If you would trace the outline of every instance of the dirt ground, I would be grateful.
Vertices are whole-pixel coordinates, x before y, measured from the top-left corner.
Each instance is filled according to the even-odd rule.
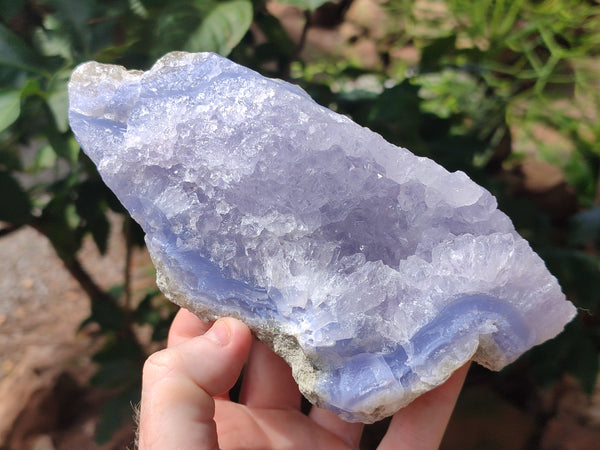
[[[33,449],[37,450],[68,449],[126,448],[133,440],[132,430],[123,429],[107,446],[99,447],[93,442],[98,412],[106,396],[87,387],[87,380],[94,370],[90,357],[98,343],[92,334],[77,331],[80,324],[89,314],[89,300],[66,270],[45,238],[32,229],[24,228],[0,241],[0,363],[0,449]],[[92,242],[87,242],[79,255],[95,279],[105,288],[121,283],[124,257],[123,246],[118,233],[113,233],[107,255],[100,257]],[[135,264],[144,274],[150,262],[144,251],[135,255]],[[113,219],[113,226],[118,229],[119,223]]]

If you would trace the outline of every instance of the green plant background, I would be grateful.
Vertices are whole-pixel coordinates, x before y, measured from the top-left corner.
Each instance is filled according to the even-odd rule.
[[[378,3],[384,14],[376,27],[363,26],[339,49],[330,51],[311,46],[306,35],[315,28],[337,29],[343,25],[352,0],[281,0],[301,11],[302,31],[293,39],[266,1],[252,0],[0,0],[0,237],[9,239],[11,232],[28,225],[46,237],[62,261],[90,298],[90,316],[81,326],[97,323],[104,338],[103,349],[93,356],[98,368],[91,382],[99,388],[115,388],[117,393],[107,405],[96,437],[103,443],[131,414],[130,404],[139,397],[139,378],[148,345],[134,330],[149,325],[153,340],[163,340],[174,310],[156,291],[132,294],[127,275],[122,285],[105,292],[84,269],[77,254],[85,237],[90,235],[101,254],[106,251],[110,227],[107,212],[127,215],[72,137],[67,120],[67,80],[76,64],[89,60],[120,64],[130,68],[147,69],[159,57],[170,50],[215,51],[266,75],[286,79],[302,86],[319,102],[382,134],[388,140],[432,159],[451,170],[462,170],[497,196],[499,204],[543,259],[581,312],[560,337],[534,349],[499,375],[474,368],[470,378],[473,383],[486,383],[516,405],[533,413],[540,429],[553,413],[554,404],[542,406],[541,398],[569,373],[587,394],[594,390],[598,373],[600,282],[600,191],[599,186],[600,140],[600,3],[592,0],[484,0],[473,2],[465,0],[427,1],[391,0]],[[532,158],[555,166],[564,179],[565,200],[549,207],[534,193],[516,187],[514,176],[525,161]],[[122,230],[128,250],[144,244],[138,226],[126,217]],[[368,39],[375,59],[363,58],[354,45]],[[403,57],[402,49],[411,49],[413,57]]]

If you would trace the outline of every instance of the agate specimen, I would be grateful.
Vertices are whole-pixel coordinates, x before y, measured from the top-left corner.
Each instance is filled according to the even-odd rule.
[[[350,421],[372,422],[391,414],[442,382],[470,358],[497,371],[528,349],[556,335],[576,313],[541,260],[515,230],[509,218],[498,210],[495,198],[461,172],[450,173],[432,161],[386,142],[382,137],[315,103],[304,91],[294,85],[264,77],[215,54],[170,53],[146,73],[90,62],[77,67],[69,85],[70,123],[81,146],[97,166],[102,177],[145,231],[147,245],[157,269],[157,282],[167,297],[207,320],[226,315],[238,317],[292,366],[293,373],[306,398]]]

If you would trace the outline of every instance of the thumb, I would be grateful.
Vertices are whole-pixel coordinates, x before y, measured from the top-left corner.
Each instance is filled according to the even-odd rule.
[[[148,358],[144,366],[140,415],[139,438],[139,448],[143,450],[172,448],[183,449],[217,449],[218,445],[215,423],[213,419],[215,406],[213,396],[221,394],[229,390],[238,378],[252,342],[250,331],[242,322],[231,318],[220,319],[203,335],[192,338],[182,343],[155,353]]]

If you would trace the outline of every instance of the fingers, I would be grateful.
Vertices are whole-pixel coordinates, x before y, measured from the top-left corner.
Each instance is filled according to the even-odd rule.
[[[387,432],[378,448],[382,450],[392,449],[396,450],[407,449],[438,449],[444,433],[470,365],[467,364],[455,372],[444,384],[430,391],[419,397],[406,407],[395,414],[391,422]]]
[[[255,340],[252,346],[245,372],[239,401],[249,407],[256,408],[291,409],[299,410],[301,403],[301,395],[292,374],[291,369],[283,359],[274,353],[264,344]]]
[[[352,423],[346,422],[339,418],[336,414],[318,407],[312,407],[310,412],[309,417],[322,428],[332,433],[340,438],[348,444],[352,448],[358,448],[364,425],[360,423]]]
[[[143,450],[170,448],[200,448],[205,449],[218,448],[216,428],[213,418],[215,405],[212,397],[226,391],[232,387],[240,373],[244,361],[249,351],[252,340],[249,329],[240,321],[230,318],[225,318],[217,321],[204,335],[195,337],[179,344],[153,354],[146,362],[144,368],[140,417],[139,448]]]
[[[194,337],[202,335],[211,327],[211,323],[205,322],[201,320],[192,313],[182,307],[176,315],[169,331],[168,342],[168,347],[184,342]]]

